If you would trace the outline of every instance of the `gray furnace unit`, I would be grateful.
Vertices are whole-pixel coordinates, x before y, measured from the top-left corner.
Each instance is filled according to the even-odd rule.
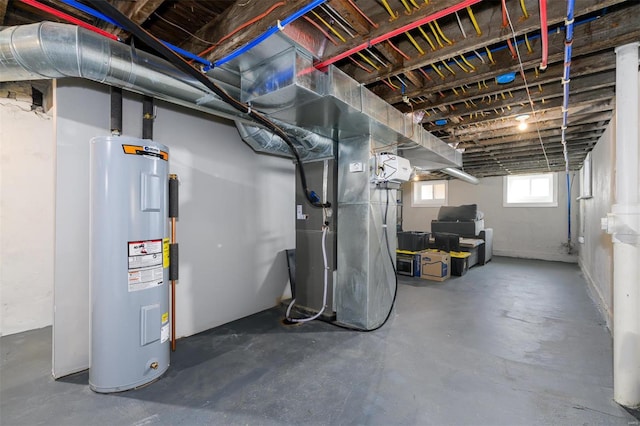
[[[123,391],[149,383],[163,374],[169,366],[170,342],[168,273],[169,260],[168,245],[168,147],[151,141],[125,137],[97,137],[91,140],[91,170],[90,247],[91,341],[89,383],[91,390],[102,393]]]

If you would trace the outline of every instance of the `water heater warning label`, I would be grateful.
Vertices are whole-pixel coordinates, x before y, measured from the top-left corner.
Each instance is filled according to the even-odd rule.
[[[130,292],[148,289],[162,285],[163,281],[163,243],[161,239],[144,241],[128,242],[128,291]]]
[[[169,324],[168,324],[161,326],[161,343],[162,343],[166,342],[169,338],[170,337],[170,333]]]

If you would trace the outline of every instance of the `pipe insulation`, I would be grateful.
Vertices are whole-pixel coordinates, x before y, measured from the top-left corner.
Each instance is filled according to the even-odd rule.
[[[170,175],[168,190],[169,202],[168,214],[169,218],[179,218],[179,180],[177,179],[177,175]]]
[[[171,243],[169,247],[170,247],[169,252],[170,261],[169,276],[169,280],[174,281],[179,280],[179,243]]]

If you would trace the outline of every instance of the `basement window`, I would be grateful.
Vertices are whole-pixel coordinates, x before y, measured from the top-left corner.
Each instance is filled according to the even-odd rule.
[[[503,181],[503,207],[557,207],[557,173],[550,173],[548,174],[514,175],[504,176]]]
[[[431,181],[421,181],[413,182],[412,187],[412,207],[437,207],[447,205],[448,195],[448,181],[444,180],[435,180]]]

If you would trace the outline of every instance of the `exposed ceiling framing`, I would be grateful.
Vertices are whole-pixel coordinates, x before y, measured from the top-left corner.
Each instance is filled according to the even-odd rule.
[[[404,113],[420,117],[424,127],[455,147],[463,151],[464,170],[478,177],[528,172],[560,171],[566,169],[561,140],[566,2],[547,0],[548,50],[548,68],[541,70],[540,0],[485,0],[421,26],[410,29],[335,62],[337,66]],[[605,129],[613,114],[615,90],[615,47],[640,39],[640,2],[617,0],[575,0],[575,22],[566,141],[570,170],[578,169]],[[157,37],[214,62],[259,36],[266,30],[312,2],[308,0],[259,1],[255,0],[136,0],[113,1],[118,9]],[[459,4],[462,0],[329,0],[297,20],[294,24],[324,47],[316,52],[318,63],[335,58],[351,49]],[[0,0],[0,24],[17,25],[44,20],[60,20],[18,0]],[[58,0],[38,0],[44,4],[56,8],[128,40],[128,34]],[[518,130],[515,116],[529,114],[527,131]],[[515,71],[515,80],[500,85],[496,77]],[[503,4],[513,27],[509,25]]]

